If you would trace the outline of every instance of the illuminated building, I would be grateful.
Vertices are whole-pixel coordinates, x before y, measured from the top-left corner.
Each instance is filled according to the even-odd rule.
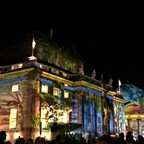
[[[31,41],[32,35],[27,41],[27,43],[21,43],[22,47],[18,51],[19,53],[21,49],[24,54],[16,58],[19,62],[1,66],[0,71],[0,130],[3,129],[8,133],[8,137],[11,141],[20,136],[27,138],[31,137],[34,139],[39,135],[43,136],[51,140],[58,132],[62,135],[68,135],[72,133],[81,133],[85,136],[90,134],[94,136],[98,136],[107,133],[117,133],[125,131],[124,110],[124,101],[123,97],[113,90],[111,86],[88,76],[84,75],[82,67],[82,61],[72,56],[65,50],[56,45],[54,46],[49,44],[48,41],[44,41],[39,35],[35,35],[36,43],[34,58],[29,57],[30,53]],[[14,62],[14,56],[10,62]],[[23,58],[29,58],[24,60],[22,60]]]
[[[122,95],[124,96],[125,102],[124,111],[125,109],[125,119],[126,131],[132,131],[133,133],[134,138],[137,138],[139,134],[140,135],[144,136],[144,108],[143,104],[144,100],[143,94],[144,96],[144,91],[141,89],[131,84],[124,84],[121,88]]]
[[[140,135],[144,136],[144,110],[143,105],[142,107],[139,103],[135,102],[131,102],[125,105],[125,116],[126,130],[128,131],[132,131],[135,138],[137,138],[139,134]]]

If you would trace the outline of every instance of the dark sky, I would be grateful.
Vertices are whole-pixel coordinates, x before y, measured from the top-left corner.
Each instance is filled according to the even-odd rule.
[[[142,3],[135,2],[131,1],[127,2],[117,2],[110,0],[105,1],[103,0],[99,2],[95,1],[85,1],[80,2],[73,0],[70,1],[66,0],[49,0],[45,1],[31,0],[20,1],[16,0],[11,0],[1,3],[0,13],[1,25],[1,41],[11,38],[12,36],[34,31],[39,30],[48,36],[51,28],[54,30],[53,39],[58,42],[69,48],[74,48],[85,61],[84,66],[84,70],[86,75],[91,75],[91,73],[95,68],[97,73],[96,78],[100,80],[100,74],[103,73],[104,82],[108,83],[110,77],[114,78],[113,79],[113,83],[117,88],[118,82],[118,78],[121,80],[122,84],[132,84],[141,88],[144,89],[144,68],[143,70],[144,56],[143,52],[144,44],[144,11]]]

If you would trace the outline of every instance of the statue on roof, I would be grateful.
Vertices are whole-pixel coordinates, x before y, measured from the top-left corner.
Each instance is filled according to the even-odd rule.
[[[96,74],[96,70],[94,69],[91,75],[92,78],[95,78]]]
[[[103,80],[103,73],[101,73],[100,78],[101,83]]]
[[[113,80],[111,77],[109,80],[109,85],[112,86]]]
[[[79,73],[81,74],[84,74],[84,67],[82,63],[79,69]]]

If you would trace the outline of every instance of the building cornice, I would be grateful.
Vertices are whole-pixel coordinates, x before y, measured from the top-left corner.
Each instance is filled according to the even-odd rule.
[[[125,103],[125,100],[118,97],[114,96],[114,101],[119,101],[117,102]]]

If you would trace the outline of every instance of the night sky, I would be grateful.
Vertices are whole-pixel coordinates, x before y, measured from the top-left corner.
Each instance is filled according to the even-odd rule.
[[[0,15],[1,23],[0,27],[1,35],[1,41],[8,39],[12,37],[34,31],[40,31],[49,36],[51,27],[53,30],[53,40],[60,43],[66,47],[71,49],[75,49],[79,54],[85,61],[84,66],[84,70],[85,74],[90,76],[93,69],[96,69],[96,79],[100,79],[101,72],[103,75],[103,81],[107,84],[111,76],[113,79],[113,83],[114,87],[118,87],[118,79],[120,79],[122,84],[132,84],[140,88],[144,89],[144,68],[143,70],[144,62],[144,56],[143,52],[144,44],[144,11],[142,3],[135,2],[116,2],[111,0],[97,2],[97,1],[89,2],[91,1],[84,1],[80,2],[73,0],[74,1],[62,0],[44,0],[46,1],[30,0],[21,1],[15,0],[10,0],[5,2],[1,2]]]

